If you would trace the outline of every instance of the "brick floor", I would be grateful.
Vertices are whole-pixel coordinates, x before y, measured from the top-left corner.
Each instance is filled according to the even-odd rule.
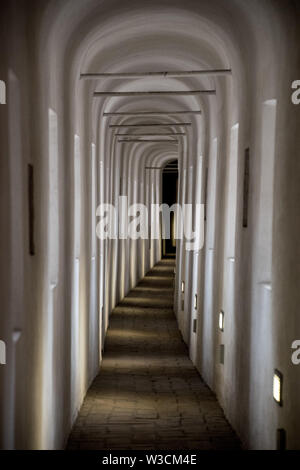
[[[238,449],[240,445],[238,439],[227,421],[215,397],[202,380],[189,358],[186,347],[181,338],[173,311],[173,280],[174,260],[163,260],[155,266],[113,311],[106,339],[104,355],[99,375],[95,379],[88,392],[70,436],[67,449],[143,449],[147,450],[166,449],[203,449],[207,450],[230,449]]]

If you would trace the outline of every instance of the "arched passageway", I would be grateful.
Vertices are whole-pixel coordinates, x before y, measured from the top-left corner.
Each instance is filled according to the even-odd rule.
[[[161,203],[162,205],[166,204],[168,211],[166,223],[162,223],[162,228],[166,231],[162,235],[162,257],[176,257],[176,216],[175,218],[176,206],[178,203],[178,160],[171,160],[162,168],[162,192]],[[155,171],[161,167],[156,167]],[[161,222],[165,222],[164,218]],[[164,214],[162,210],[162,217]]]
[[[209,388],[215,393],[227,419],[246,448],[276,449],[278,429],[284,432],[288,448],[299,448],[299,370],[291,360],[291,347],[299,336],[299,190],[299,108],[291,99],[292,85],[299,77],[299,5],[293,1],[225,0],[194,1],[144,0],[12,0],[1,6],[1,65],[0,141],[4,157],[1,163],[1,225],[6,228],[1,235],[1,284],[3,313],[0,319],[1,352],[4,347],[7,361],[0,369],[1,447],[48,449],[64,447],[88,390],[100,368],[111,313],[161,259],[163,251],[160,229],[157,237],[150,236],[154,227],[160,228],[160,215],[151,212],[152,205],[162,202],[162,171],[147,171],[147,167],[163,168],[171,161],[178,160],[178,204],[192,206],[186,219],[199,236],[199,244],[193,244],[182,227],[177,233],[174,287],[174,313],[192,362]],[[104,203],[124,211],[133,204],[142,204],[148,211],[146,237],[133,238],[112,227],[111,237],[99,240],[99,218]],[[274,370],[283,378],[283,402],[273,399]]]

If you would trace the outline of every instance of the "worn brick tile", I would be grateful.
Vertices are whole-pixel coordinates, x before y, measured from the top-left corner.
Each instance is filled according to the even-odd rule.
[[[214,395],[202,380],[189,358],[187,349],[180,335],[172,308],[173,296],[172,288],[174,264],[172,260],[164,260],[154,267],[145,277],[112,312],[100,372],[94,381],[88,392],[70,436],[67,449],[172,450],[196,449],[201,450],[238,449],[240,444],[224,415]]]

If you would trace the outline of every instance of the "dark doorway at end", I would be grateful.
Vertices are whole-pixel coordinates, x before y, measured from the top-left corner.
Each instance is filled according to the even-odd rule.
[[[178,160],[171,160],[164,168],[162,174],[162,203],[166,204],[171,208],[173,204],[176,204],[178,199]],[[163,258],[176,258],[176,247],[175,230],[176,224],[175,219],[174,212],[171,212],[170,217],[170,238],[166,239],[162,238],[162,254]]]

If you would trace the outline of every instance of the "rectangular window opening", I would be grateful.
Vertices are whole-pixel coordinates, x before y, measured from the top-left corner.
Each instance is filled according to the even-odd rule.
[[[246,228],[248,227],[248,214],[249,194],[249,187],[250,167],[249,169],[250,161],[250,151],[248,147],[245,151],[244,172],[244,176],[243,197],[243,227]]]
[[[29,233],[29,253],[31,256],[35,255],[35,251],[34,228],[34,168],[32,164],[28,164],[28,217],[29,227],[28,225]]]

